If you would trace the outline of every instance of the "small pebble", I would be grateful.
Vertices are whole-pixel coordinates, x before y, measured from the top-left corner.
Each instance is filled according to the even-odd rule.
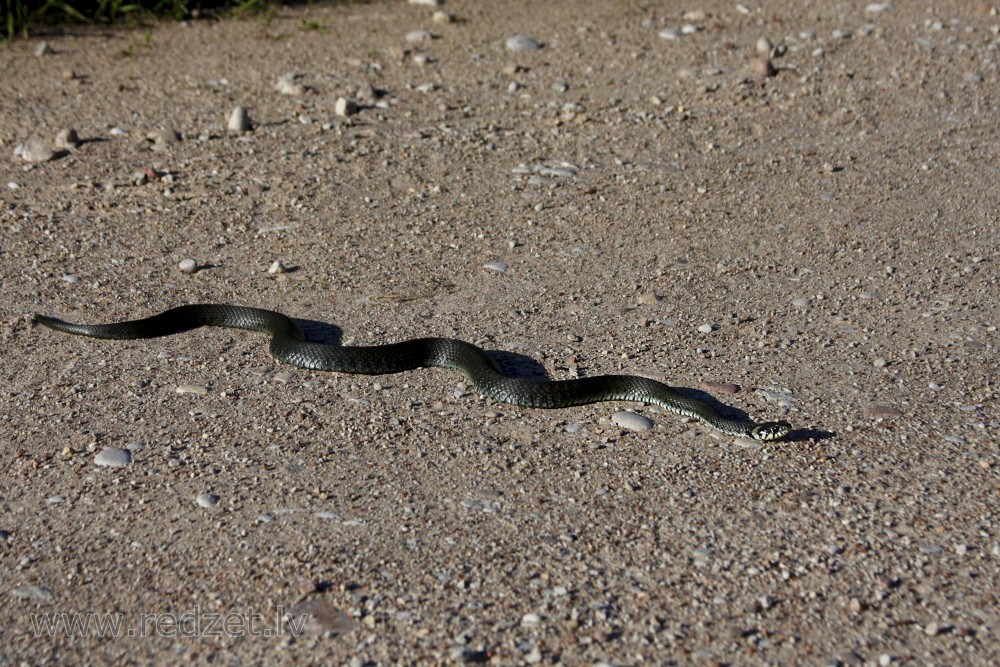
[[[291,96],[303,96],[306,92],[305,86],[291,79],[287,78],[287,76],[282,76],[276,81],[275,88],[279,93],[279,94]]]
[[[924,625],[924,633],[929,636],[935,636],[940,633],[941,629],[940,625],[936,622],[932,622]]]
[[[22,186],[18,183],[14,181],[9,181],[7,184],[8,189],[15,190],[20,189]]]
[[[699,382],[701,388],[712,393],[733,394],[738,393],[741,387],[737,384],[720,382],[706,381]]]
[[[358,89],[354,95],[357,99],[369,102],[374,102],[378,99],[380,95],[379,91],[374,88],[371,83],[365,81]]]
[[[770,55],[773,45],[769,39],[765,37],[762,37],[757,40],[756,47],[757,52],[762,55]]]
[[[521,620],[522,626],[527,627],[535,627],[541,623],[541,618],[538,614],[532,613],[528,613],[523,616]]]
[[[446,24],[455,22],[456,16],[448,11],[438,10],[433,13],[432,19],[435,23],[442,24]]]
[[[77,131],[72,128],[61,130],[57,135],[55,141],[55,146],[60,149],[65,149],[76,148],[81,144]]]
[[[20,154],[24,161],[34,163],[39,163],[52,160],[56,154],[50,147],[39,139],[31,138],[24,143]]]
[[[116,126],[111,128],[109,132],[112,136],[121,137],[128,136],[128,132],[122,128]]]
[[[507,263],[500,261],[492,261],[484,264],[484,268],[502,273],[507,271],[509,267]]]
[[[408,4],[427,6],[433,7],[442,4],[443,0],[408,0]]]
[[[267,270],[267,273],[273,275],[283,274],[288,272],[288,268],[278,259],[271,264]]]
[[[180,262],[178,266],[181,271],[185,273],[192,274],[198,271],[198,265],[195,259],[187,258]]]
[[[897,408],[891,406],[875,405],[870,408],[868,412],[872,416],[878,418],[894,418],[902,416],[902,411]]]
[[[287,610],[285,618],[295,623],[295,628],[308,636],[325,636],[336,637],[353,631],[359,627],[349,616],[320,599],[312,598],[294,604]]]
[[[232,111],[229,117],[228,124],[228,129],[233,132],[245,132],[251,130],[251,121],[247,110],[241,106],[236,106]]]
[[[412,43],[418,43],[432,40],[433,36],[432,33],[426,30],[414,30],[406,33],[405,37],[406,41]]]
[[[894,659],[892,655],[888,654],[880,654],[878,661],[880,667],[889,667],[892,663]]]
[[[340,96],[335,103],[334,110],[337,115],[346,117],[358,113],[359,109],[358,105],[354,101]]]
[[[654,423],[652,420],[642,415],[629,411],[619,411],[612,416],[612,422],[619,427],[634,431],[646,431],[653,427]]]
[[[542,48],[542,44],[529,36],[518,33],[507,39],[505,44],[507,49],[511,51],[518,52],[538,50]]]
[[[94,463],[99,466],[112,467],[122,467],[132,463],[132,455],[129,450],[116,447],[105,447],[95,456]]]
[[[759,77],[773,77],[777,75],[777,70],[768,58],[756,58],[751,61],[750,66],[751,73]]]
[[[47,588],[35,585],[27,585],[20,587],[14,588],[9,591],[15,598],[41,600],[47,602],[53,601],[54,597],[53,592]]]
[[[42,40],[36,47],[34,52],[36,56],[40,57],[53,54],[54,52],[48,43]]]
[[[291,371],[286,370],[278,373],[274,375],[274,380],[284,383],[287,383],[293,379],[294,373]]]
[[[187,384],[181,384],[176,388],[175,392],[181,394],[189,393],[199,395],[206,395],[208,392],[208,387],[203,385]]]
[[[218,504],[220,500],[219,496],[209,493],[202,493],[195,499],[198,505],[204,508],[211,508]]]
[[[680,30],[672,28],[668,28],[663,30],[659,34],[659,38],[666,40],[676,40],[680,38],[683,34]]]
[[[176,130],[160,128],[149,132],[146,135],[146,140],[152,142],[157,146],[162,148],[164,146],[175,143],[180,139],[180,135]]]
[[[891,7],[891,3],[885,2],[887,3],[871,3],[866,6],[866,12],[873,13],[880,13],[888,11]]]
[[[888,361],[882,357],[874,359],[873,365],[877,368],[884,368],[888,365]]]
[[[73,274],[62,274],[62,280],[68,283],[73,284],[78,283],[80,279],[77,275]]]
[[[705,334],[711,333],[716,329],[715,325],[711,324],[704,324],[698,327],[698,332]]]
[[[813,301],[809,298],[799,298],[793,300],[792,305],[798,307],[804,307],[809,306]]]

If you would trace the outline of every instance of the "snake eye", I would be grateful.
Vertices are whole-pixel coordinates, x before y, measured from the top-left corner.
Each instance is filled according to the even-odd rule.
[[[762,441],[776,441],[784,438],[791,432],[791,426],[788,422],[782,421],[777,422],[770,422],[761,424],[754,429],[753,434],[754,439]]]

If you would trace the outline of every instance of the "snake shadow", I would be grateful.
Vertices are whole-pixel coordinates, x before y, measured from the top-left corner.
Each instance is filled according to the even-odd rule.
[[[538,382],[557,380],[563,378],[553,378],[539,361],[529,356],[515,352],[496,350],[486,350],[487,354],[495,361],[503,373],[510,376]],[[342,346],[342,329],[336,325],[314,320],[295,318],[308,341],[338,346]],[[670,385],[673,390],[684,396],[704,402],[725,417],[740,420],[751,420],[750,415],[745,411],[719,401],[714,395],[699,389]],[[834,437],[835,433],[817,429],[795,429],[785,437],[785,441],[798,441],[821,440]]]

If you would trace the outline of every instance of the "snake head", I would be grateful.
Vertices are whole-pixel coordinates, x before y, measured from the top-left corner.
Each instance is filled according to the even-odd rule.
[[[791,431],[791,425],[785,421],[779,421],[775,422],[768,422],[757,425],[752,431],[752,438],[759,441],[776,441],[784,439]]]

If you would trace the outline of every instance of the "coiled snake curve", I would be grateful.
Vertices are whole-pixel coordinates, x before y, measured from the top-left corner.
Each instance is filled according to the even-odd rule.
[[[672,412],[701,420],[722,433],[764,441],[782,440],[792,428],[786,421],[760,423],[725,418],[708,404],[685,396],[656,380],[630,375],[610,375],[555,381],[542,381],[506,376],[482,348],[460,340],[445,338],[422,338],[378,346],[346,347],[306,341],[303,332],[295,321],[281,313],[257,308],[216,304],[198,304],[176,307],[147,318],[117,323],[90,325],[74,324],[38,314],[35,321],[59,332],[108,339],[142,339],[171,335],[203,326],[215,326],[257,331],[271,334],[270,354],[280,362],[305,369],[374,375],[400,372],[423,367],[438,367],[457,370],[468,376],[477,391],[497,401],[530,408],[561,408],[606,401],[625,400],[653,404]]]

